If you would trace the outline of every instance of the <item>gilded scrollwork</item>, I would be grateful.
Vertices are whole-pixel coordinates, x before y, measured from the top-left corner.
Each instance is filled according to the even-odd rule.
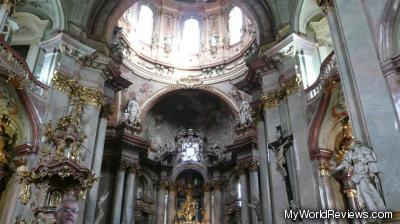
[[[297,74],[295,75],[294,75],[287,80],[281,83],[282,87],[282,89],[284,92],[286,97],[295,93],[302,87],[302,81],[301,77]]]
[[[302,82],[301,77],[297,74],[287,80],[281,83],[281,88],[274,90],[262,95],[261,97],[262,103],[263,104],[265,109],[270,109],[279,106],[279,102],[291,95],[297,92],[302,86]]]
[[[208,86],[202,83],[204,82],[198,77],[194,76],[188,76],[183,78],[182,78],[177,81],[176,84],[177,87],[183,89],[192,89],[203,88],[207,88]]]
[[[52,79],[53,83],[53,87],[68,94],[74,103],[82,103],[88,105],[92,105],[99,108],[106,103],[103,93],[100,90],[83,86],[79,84],[77,80],[73,78],[70,78],[58,71],[56,71]]]

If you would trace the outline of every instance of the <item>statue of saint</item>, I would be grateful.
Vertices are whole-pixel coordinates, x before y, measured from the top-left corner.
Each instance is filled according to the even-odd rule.
[[[126,124],[126,122],[131,125],[133,125],[139,122],[139,114],[140,110],[138,102],[137,103],[136,99],[133,99],[129,101],[128,105],[123,114],[123,120]]]
[[[334,169],[334,172],[345,169],[352,172],[351,180],[355,183],[356,187],[358,203],[360,204],[361,209],[371,211],[383,211],[387,209],[376,187],[378,182],[377,178],[378,169],[377,164],[378,160],[375,154],[370,147],[364,145],[358,141],[353,141],[351,149],[346,154],[343,161]]]
[[[240,125],[246,125],[250,124],[253,120],[251,116],[251,110],[250,103],[246,100],[244,100],[241,102],[239,116],[239,121]]]

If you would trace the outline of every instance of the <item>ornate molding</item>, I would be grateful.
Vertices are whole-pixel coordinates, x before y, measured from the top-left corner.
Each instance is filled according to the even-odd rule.
[[[182,78],[177,81],[176,82],[176,88],[187,89],[194,89],[203,88],[207,88],[208,86],[203,84],[203,80],[201,78],[194,76],[189,76]]]
[[[255,160],[252,160],[247,162],[246,161],[245,166],[248,170],[248,171],[252,172],[250,171],[258,171],[259,166],[259,162]]]

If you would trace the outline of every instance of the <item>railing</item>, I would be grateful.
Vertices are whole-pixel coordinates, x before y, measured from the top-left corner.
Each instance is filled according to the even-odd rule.
[[[307,96],[307,98],[309,101],[315,98],[322,92],[324,83],[326,79],[337,72],[337,69],[336,56],[333,50],[326,58],[321,65],[320,69],[320,73],[316,81],[310,86],[306,89],[305,89]]]
[[[10,72],[14,73],[21,78],[22,81],[27,81],[28,84],[27,87],[29,89],[34,93],[41,97],[46,97],[49,87],[41,82],[33,75],[28,66],[24,58],[15,50],[0,36],[0,60],[6,69]]]

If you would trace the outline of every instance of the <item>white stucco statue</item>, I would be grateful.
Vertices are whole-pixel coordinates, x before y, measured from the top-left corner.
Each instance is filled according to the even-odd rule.
[[[253,121],[252,117],[251,116],[251,110],[250,103],[246,100],[244,100],[241,102],[239,116],[239,121],[240,125],[247,125]]]
[[[140,111],[138,102],[134,99],[133,99],[131,100],[130,100],[127,107],[127,111],[129,115],[129,122],[130,124],[134,124],[138,122],[139,114]]]
[[[377,163],[378,161],[375,154],[372,149],[362,144],[358,141],[354,141],[351,150],[349,150],[345,156],[344,160],[333,170],[336,171],[345,169],[352,170],[352,176],[351,180],[355,183],[358,197],[358,201],[361,206],[361,209],[371,211],[383,211],[387,209],[376,187],[378,182],[377,177],[378,170]]]

